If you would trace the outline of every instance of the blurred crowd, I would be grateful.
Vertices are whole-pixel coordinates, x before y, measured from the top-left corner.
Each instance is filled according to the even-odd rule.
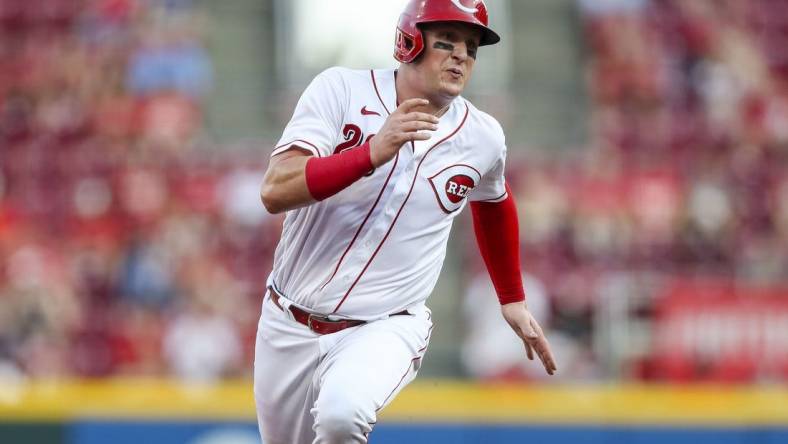
[[[205,18],[190,0],[0,0],[0,374],[36,377],[135,375],[176,375],[204,380],[249,374],[260,301],[282,219],[264,213],[257,193],[266,157],[211,149],[203,134],[204,102],[211,90],[214,67],[206,49]],[[583,26],[591,135],[588,146],[556,152],[511,146],[508,176],[519,202],[523,256],[530,303],[549,328],[566,378],[602,378],[606,370],[594,348],[595,317],[605,283],[611,275],[708,276],[762,284],[780,283],[788,278],[788,45],[788,3],[765,0],[578,0]],[[471,274],[468,315],[478,318],[469,328],[464,354],[469,374],[485,378],[530,378],[514,336],[493,340],[494,329],[507,328],[495,312],[489,286],[474,248],[469,248],[463,265]],[[515,344],[505,352],[489,357],[490,342]],[[481,305],[493,311],[482,323]],[[651,289],[634,284],[635,292]]]
[[[205,47],[201,12],[188,0],[48,0],[44,2],[0,0],[0,373],[35,377],[176,374],[191,378],[214,378],[248,372],[260,297],[280,222],[268,216],[259,203],[259,181],[265,164],[256,161],[201,148],[203,102],[212,84],[212,64]]]
[[[575,163],[562,160],[546,174],[523,173],[524,217],[534,219],[539,229],[523,231],[529,243],[543,244],[550,237],[566,244],[557,248],[566,258],[598,267],[650,268],[673,273],[706,273],[771,283],[788,277],[788,48],[783,43],[788,35],[788,4],[769,0],[629,1],[580,1],[580,5],[621,5],[617,8],[585,8],[585,32],[588,52],[587,71],[588,90],[591,97],[591,147]],[[558,195],[550,189],[570,191]],[[563,230],[568,236],[555,236]]]
[[[594,355],[596,332],[602,328],[597,313],[612,280],[625,276],[629,297],[651,298],[634,316],[653,317],[658,281],[703,278],[749,285],[773,286],[788,280],[788,45],[788,3],[768,0],[578,0],[584,30],[586,82],[590,101],[590,145],[570,154],[539,152],[522,159],[512,159],[508,177],[519,201],[525,267],[547,290],[548,322],[559,342],[566,343],[563,375],[592,379],[603,373],[605,356]],[[513,374],[528,377],[521,364],[476,373],[490,378]],[[634,365],[627,377],[648,377],[655,372]],[[742,377],[754,378],[757,372]]]

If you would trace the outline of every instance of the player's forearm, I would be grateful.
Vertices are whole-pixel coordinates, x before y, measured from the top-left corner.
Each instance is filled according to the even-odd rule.
[[[315,202],[307,187],[305,173],[306,164],[310,157],[306,156],[294,156],[275,161],[275,165],[270,166],[264,178],[261,190],[261,199],[267,211],[274,214],[305,206]]]
[[[366,144],[326,157],[300,156],[272,160],[273,164],[269,166],[261,191],[261,197],[268,212],[276,213],[296,208],[326,199],[338,193],[373,170],[370,152],[370,144]]]

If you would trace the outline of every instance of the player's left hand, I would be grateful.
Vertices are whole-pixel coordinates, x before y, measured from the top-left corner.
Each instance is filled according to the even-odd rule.
[[[549,375],[553,375],[557,368],[548,342],[541,327],[535,319],[527,309],[524,302],[517,302],[502,305],[501,308],[503,316],[509,325],[522,340],[526,350],[526,354],[529,360],[533,360],[534,351],[543,364],[546,371]]]

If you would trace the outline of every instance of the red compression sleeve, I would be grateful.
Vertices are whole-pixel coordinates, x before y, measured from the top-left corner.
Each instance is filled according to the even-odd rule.
[[[507,183],[506,188],[508,195],[506,199],[498,203],[482,202],[471,202],[474,229],[478,245],[501,304],[523,301],[525,297],[520,269],[519,240],[519,228],[516,208],[513,196]]]
[[[307,161],[305,169],[306,184],[310,193],[316,200],[321,201],[341,191],[362,177],[374,168],[371,162],[369,142],[358,147],[349,149],[337,154],[322,158],[312,157]]]

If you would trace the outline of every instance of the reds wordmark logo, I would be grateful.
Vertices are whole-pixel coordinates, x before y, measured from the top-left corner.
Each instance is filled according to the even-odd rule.
[[[444,212],[449,213],[453,213],[462,207],[463,201],[476,186],[481,179],[481,175],[476,169],[469,165],[461,164],[457,164],[445,168],[433,176],[428,179],[435,193],[439,205]]]

